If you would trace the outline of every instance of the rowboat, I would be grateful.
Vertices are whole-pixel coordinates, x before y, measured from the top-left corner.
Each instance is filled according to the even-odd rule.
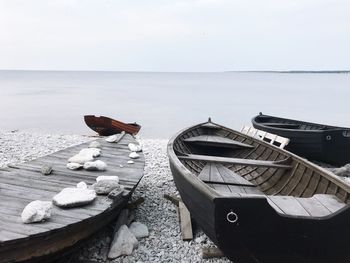
[[[254,128],[265,131],[291,139],[286,149],[296,154],[312,160],[324,162],[336,165],[342,165],[350,163],[350,128],[339,127],[313,123],[296,120],[288,119],[265,115],[261,113],[252,119],[252,123]]]
[[[108,143],[103,138],[96,140],[101,144],[102,154],[98,159],[108,164],[107,171],[68,170],[66,166],[68,158],[77,153],[88,146],[90,142],[70,147],[52,154],[25,163],[17,164],[0,171],[0,263],[11,262],[49,262],[75,250],[83,244],[86,239],[115,219],[127,203],[143,175],[144,157],[142,153],[133,165],[128,165],[129,155],[128,143],[135,143],[133,136],[127,134],[117,143]],[[83,181],[90,186],[95,183],[98,175],[119,175],[119,184],[123,186],[124,190],[116,190],[107,195],[98,195],[92,203],[83,206],[68,208],[62,208],[54,205],[49,219],[43,222],[24,224],[21,219],[21,212],[26,205],[34,200],[51,201],[54,196],[66,187],[75,188],[77,183]],[[52,173],[47,176],[43,176],[40,171],[44,165],[52,166]]]
[[[102,116],[98,117],[93,115],[84,115],[84,120],[87,126],[102,136],[107,136],[120,133],[123,131],[130,134],[134,135],[138,133],[141,128],[140,124],[134,123],[124,123],[120,121],[112,119],[108,117]]]
[[[223,252],[233,262],[269,262],[349,262],[350,254],[350,211],[348,205],[350,198],[350,186],[333,174],[298,156],[265,142],[209,121],[185,129],[173,136],[168,143],[167,152],[174,181],[184,203],[190,212],[192,217],[208,236]]]

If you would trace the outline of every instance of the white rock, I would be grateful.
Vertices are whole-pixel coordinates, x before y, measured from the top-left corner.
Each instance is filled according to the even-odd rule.
[[[95,160],[97,161],[89,162],[84,163],[83,169],[84,168],[85,170],[94,171],[105,171],[107,167],[107,164],[104,162],[100,160]]]
[[[101,149],[97,148],[82,148],[84,149],[80,150],[79,155],[84,155],[88,156],[92,155],[93,157],[97,157],[101,155]]]
[[[70,162],[72,163],[68,163],[67,166],[67,168],[71,170],[76,170],[82,168],[83,166],[82,164],[78,163]]]
[[[115,180],[118,184],[119,180],[119,177],[117,176],[107,176],[101,175],[103,176],[99,176],[96,178],[96,182],[98,182],[104,180]]]
[[[64,188],[60,193],[56,194],[53,198],[53,203],[58,206],[63,207],[71,207],[84,205],[90,203],[96,198],[96,194],[94,190],[89,189],[75,188]]]
[[[100,143],[96,141],[92,141],[89,145],[88,147],[91,148],[100,148],[101,146],[101,144]]]
[[[130,160],[126,162],[129,164],[134,164],[134,161]]]
[[[89,188],[88,187],[86,183],[82,181],[83,182],[79,182],[77,185],[77,188],[85,189]]]
[[[124,130],[123,132],[120,132],[122,133],[112,135],[106,138],[105,141],[112,143],[116,143],[120,141],[120,139],[124,136],[125,132]]]
[[[136,238],[133,233],[131,233],[126,225],[122,225],[119,229],[115,235],[113,240],[108,254],[108,258],[113,259],[119,257],[123,255],[129,255],[132,253],[133,249],[137,247],[138,243],[137,239]]]
[[[49,218],[51,216],[52,204],[50,201],[43,201],[35,200],[37,201],[33,201],[26,206],[23,210],[21,216],[23,223],[26,223],[39,222]]]
[[[117,181],[115,180],[101,180],[99,181],[93,185],[94,189],[97,195],[98,194],[108,194],[115,189],[119,187],[119,185]]]
[[[86,162],[94,161],[92,160],[94,159],[92,155],[85,155],[77,154],[72,157],[68,159],[68,162],[72,163],[76,163],[83,164]]]
[[[138,239],[142,238],[147,237],[149,236],[149,232],[147,226],[139,222],[134,222],[130,225],[129,229],[135,236]]]
[[[129,143],[128,146],[130,151],[134,152],[138,152],[142,151],[142,149],[141,145],[132,143]]]
[[[135,152],[131,152],[129,155],[130,158],[135,159],[139,158],[141,156]]]

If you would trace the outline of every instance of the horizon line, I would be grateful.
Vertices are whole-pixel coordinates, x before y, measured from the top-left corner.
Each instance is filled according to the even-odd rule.
[[[53,69],[55,70],[47,69],[0,69],[0,71],[18,71],[53,72],[95,72],[118,73],[350,73],[350,70],[234,70],[214,71],[149,71],[127,70],[76,70],[68,69],[70,70],[65,70]]]

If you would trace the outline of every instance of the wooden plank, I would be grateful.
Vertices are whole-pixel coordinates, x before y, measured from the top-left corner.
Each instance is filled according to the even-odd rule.
[[[207,163],[202,170],[198,176],[198,178],[202,180],[203,181],[210,181],[211,163]]]
[[[202,155],[188,154],[190,155],[183,156],[179,156],[179,159],[186,160],[192,160],[210,162],[214,162],[230,164],[242,165],[251,166],[267,167],[272,168],[291,169],[293,167],[289,165],[279,164],[282,162],[259,160],[246,159],[234,158],[211,156]]]
[[[191,240],[193,239],[192,224],[191,220],[190,213],[185,205],[181,200],[179,203],[179,214],[180,226],[183,240]]]
[[[24,238],[28,236],[27,235],[15,233],[11,231],[2,229],[0,229],[0,242],[3,242],[11,240]]]
[[[228,168],[221,164],[216,164],[217,167],[222,177],[224,182],[228,184],[240,185],[251,186],[256,186],[250,182]]]
[[[330,214],[331,212],[314,197],[309,197],[311,198],[296,198],[297,201],[307,210],[310,215],[316,217],[320,217],[325,216]]]
[[[335,196],[334,195],[322,194],[315,194],[314,197],[316,199],[330,211],[333,213],[341,209],[347,205]]]
[[[246,148],[250,149],[255,148],[254,146],[236,141],[231,139],[219,136],[213,135],[199,135],[201,136],[197,136],[188,138],[182,140],[188,143],[192,143],[201,145],[214,146],[222,147],[237,148]]]
[[[310,216],[310,214],[304,208],[294,197],[290,196],[268,196],[268,197],[278,208],[284,212],[284,214],[295,216]]]

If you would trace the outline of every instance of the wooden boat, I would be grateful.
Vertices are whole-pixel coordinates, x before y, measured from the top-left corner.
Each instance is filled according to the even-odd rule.
[[[126,123],[103,116],[98,117],[93,115],[84,115],[84,120],[88,127],[90,128],[102,136],[107,136],[120,133],[123,131],[130,134],[134,135],[138,133],[141,128],[140,124],[134,123]]]
[[[209,121],[186,129],[175,135],[169,142],[167,150],[174,180],[182,199],[196,222],[229,259],[235,262],[267,262],[291,262],[295,263],[308,262],[350,262],[350,210],[348,205],[350,197],[350,186],[331,173],[291,153],[258,139],[251,137]]]
[[[288,150],[296,154],[312,160],[324,162],[336,165],[342,165],[350,163],[350,128],[346,128],[312,123],[270,116],[261,113],[252,119],[252,123],[255,128],[261,130],[285,137],[289,138],[290,141],[286,148]]]
[[[81,150],[87,147],[90,142],[75,146],[29,162],[15,165],[8,169],[0,171],[0,263],[11,262],[48,262],[61,257],[67,252],[79,246],[89,237],[116,218],[129,199],[143,175],[144,157],[142,153],[133,165],[128,165],[129,153],[128,144],[135,141],[132,136],[127,134],[117,143],[108,143],[102,139],[98,140],[102,146],[102,154],[98,159],[108,163],[107,171],[101,172],[80,170],[74,171],[66,169],[67,159]],[[83,181],[90,185],[96,182],[96,177],[100,175],[119,175],[120,184],[124,186],[126,192],[118,191],[108,196],[99,196],[89,205],[73,208],[64,209],[54,206],[51,214],[51,218],[44,222],[29,224],[23,224],[21,220],[21,213],[24,207],[32,201],[37,200],[50,201],[54,195],[66,187],[75,187],[77,183]],[[42,165],[52,165],[53,172],[48,176],[43,176],[40,172]],[[124,168],[120,168],[120,164],[124,164]]]

